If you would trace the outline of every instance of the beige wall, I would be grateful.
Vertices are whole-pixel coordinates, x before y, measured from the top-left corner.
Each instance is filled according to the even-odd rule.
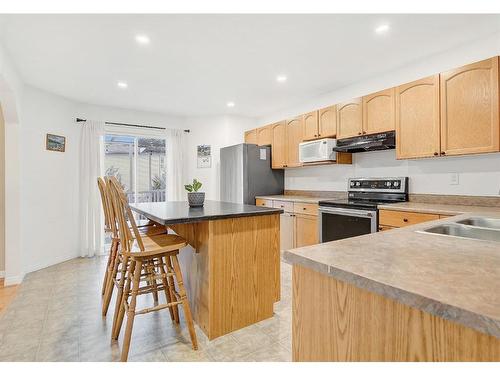
[[[4,156],[5,149],[4,145],[5,139],[4,122],[2,110],[0,107],[0,272],[5,271],[5,165],[5,154]]]

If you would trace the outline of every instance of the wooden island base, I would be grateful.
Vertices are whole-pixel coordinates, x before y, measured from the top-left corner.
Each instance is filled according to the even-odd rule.
[[[500,339],[494,337],[405,305],[377,294],[362,289],[302,266],[293,265],[293,312],[292,345],[294,361],[500,361]]]
[[[169,225],[177,234],[185,238],[194,249],[183,249],[180,253],[179,258],[193,314],[194,320],[211,340],[273,316],[273,304],[280,299],[280,286],[279,213],[270,215],[252,216]]]

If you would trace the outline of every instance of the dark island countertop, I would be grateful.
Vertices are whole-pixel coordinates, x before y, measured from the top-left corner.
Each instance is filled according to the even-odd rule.
[[[241,217],[275,214],[281,214],[283,210],[276,208],[272,208],[241,204],[207,200],[202,207],[194,208],[190,208],[187,201],[151,202],[130,204],[131,209],[143,215],[151,220],[164,225],[185,223]]]

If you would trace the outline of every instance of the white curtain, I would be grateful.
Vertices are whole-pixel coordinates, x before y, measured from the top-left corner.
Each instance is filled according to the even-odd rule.
[[[103,144],[102,140],[105,133],[105,123],[102,121],[94,121],[88,120],[81,125],[80,161],[79,182],[79,200],[80,204],[79,221],[81,234],[80,243],[80,255],[83,257],[91,257],[102,252],[102,246],[103,230],[101,202],[97,182],[97,177],[102,175],[103,159]]]
[[[185,132],[180,129],[166,129],[166,148],[167,166],[166,175],[167,173],[166,183],[167,201],[179,201],[186,200],[186,194],[184,190],[186,172],[185,158],[184,156],[186,148],[186,141]]]

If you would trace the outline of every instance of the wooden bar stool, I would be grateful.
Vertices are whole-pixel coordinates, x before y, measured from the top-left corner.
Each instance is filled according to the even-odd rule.
[[[112,296],[114,285],[117,285],[116,279],[115,264],[117,260],[117,256],[119,251],[120,240],[117,227],[109,189],[109,178],[106,176],[104,180],[98,176],[98,183],[105,220],[105,233],[109,233],[111,236],[111,242],[103,283],[102,290],[103,300],[102,315],[106,316]],[[150,235],[165,233],[167,229],[163,226],[158,226],[148,222],[138,227],[140,232]]]
[[[125,314],[127,315],[127,321],[121,357],[122,362],[127,360],[135,316],[169,308],[171,319],[178,324],[179,320],[178,305],[182,305],[194,351],[198,348],[197,340],[190,308],[177,256],[179,250],[187,245],[186,240],[179,236],[170,234],[152,235],[141,234],[138,229],[128,203],[115,179],[110,179],[110,188],[115,216],[118,226],[121,248],[119,256],[121,260],[121,267],[120,288],[122,292],[117,301],[113,326],[112,339],[118,339]],[[166,303],[156,305],[136,311],[137,296],[157,293],[161,291],[165,293]],[[127,218],[131,225],[127,225]]]

